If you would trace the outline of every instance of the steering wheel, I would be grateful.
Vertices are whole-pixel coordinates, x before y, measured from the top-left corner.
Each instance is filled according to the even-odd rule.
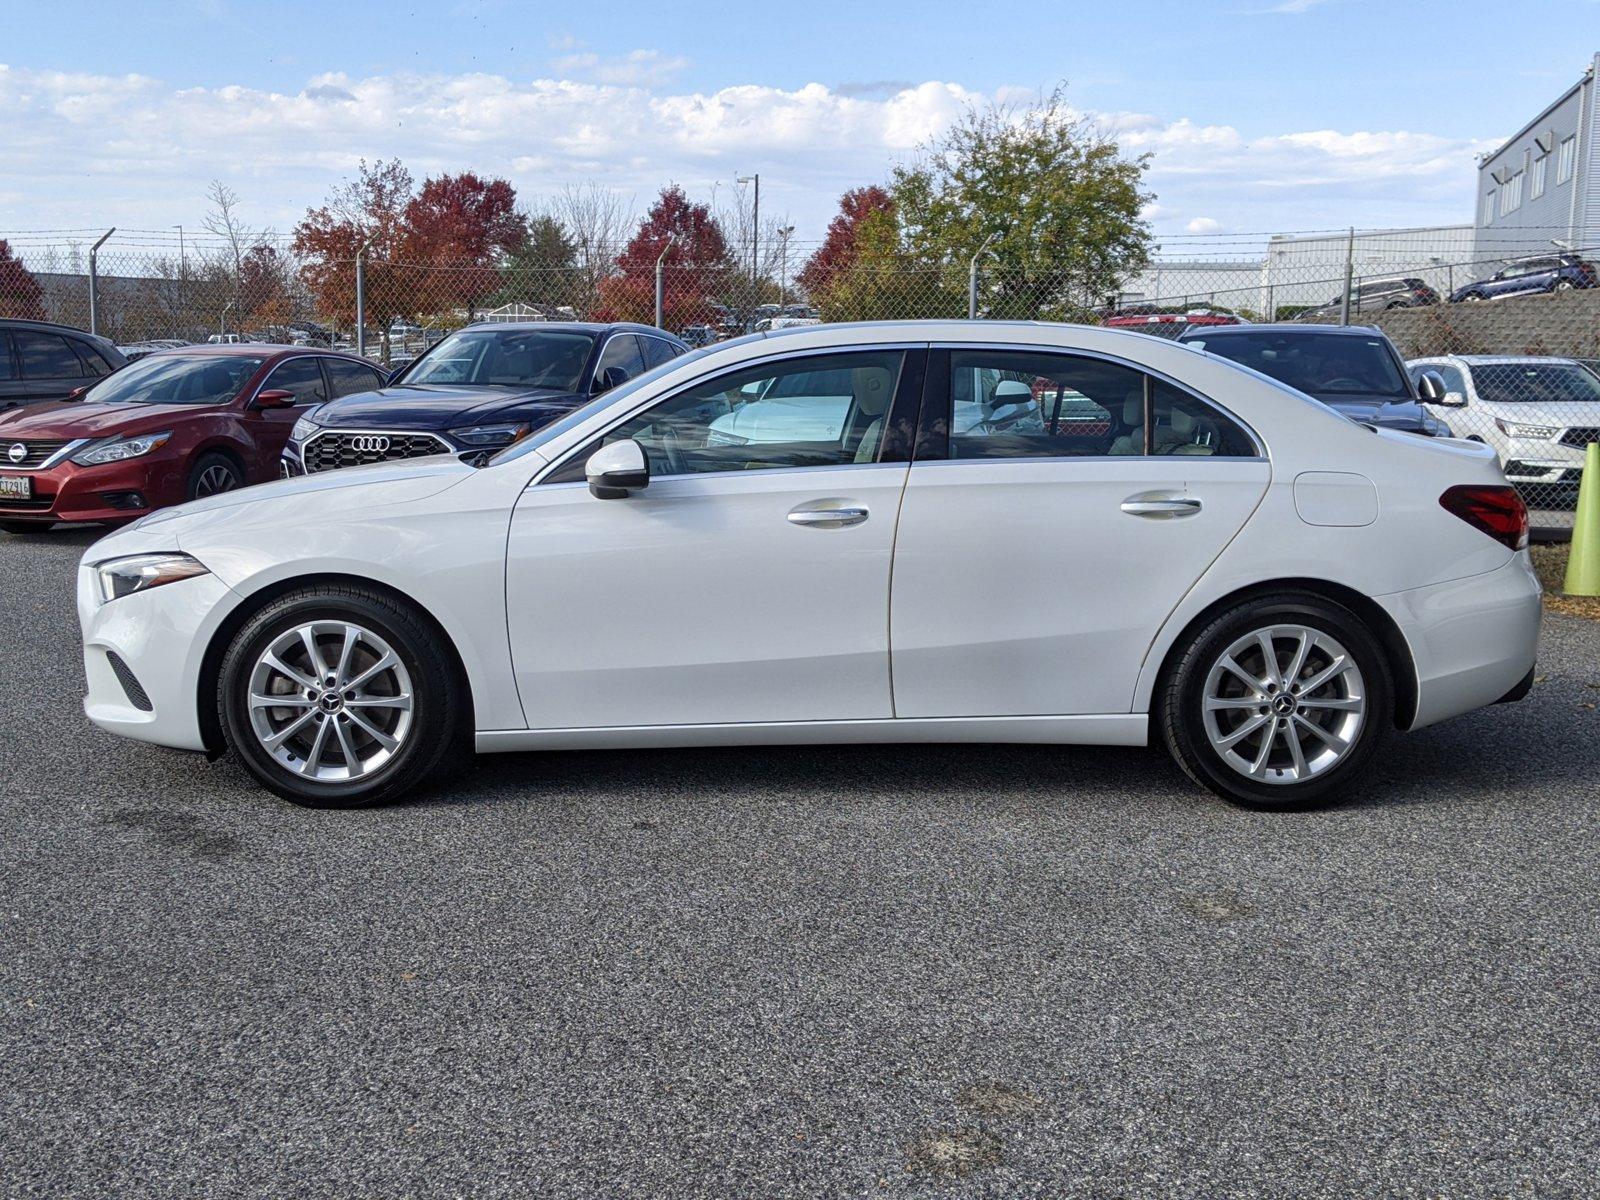
[[[666,474],[677,475],[688,473],[678,437],[671,429],[665,429],[657,440],[658,448],[668,467]]]

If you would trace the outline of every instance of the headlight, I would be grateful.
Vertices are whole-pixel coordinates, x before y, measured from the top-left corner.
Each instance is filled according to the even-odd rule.
[[[1500,430],[1509,437],[1540,440],[1546,440],[1554,437],[1558,433],[1558,428],[1548,426],[1525,424],[1507,421],[1496,418],[1495,423]]]
[[[497,447],[509,445],[526,435],[531,430],[528,423],[497,423],[464,427],[448,431],[451,437],[464,444],[475,447]]]
[[[170,552],[137,555],[111,560],[98,564],[96,568],[102,599],[106,602],[152,588],[209,573],[208,569],[192,557],[182,553]]]
[[[321,427],[307,417],[302,416],[294,423],[288,440],[295,443],[303,443],[320,431]]]
[[[72,461],[80,465],[97,465],[121,461],[146,455],[167,442],[171,436],[171,432],[167,431],[101,442],[72,456]]]

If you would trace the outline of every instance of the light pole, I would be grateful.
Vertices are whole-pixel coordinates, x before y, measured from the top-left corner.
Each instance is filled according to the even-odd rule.
[[[180,247],[180,264],[179,303],[181,309],[186,303],[186,256],[184,232],[183,226],[180,224],[175,227],[179,233]]]
[[[789,242],[795,227],[791,224],[780,228],[778,232],[781,242],[779,283],[780,287],[780,309],[787,304],[787,250]]]
[[[977,316],[978,266],[980,260],[995,240],[1000,236],[999,231],[990,234],[980,246],[969,262],[968,313],[968,320],[975,320]]]
[[[759,234],[760,175],[757,173],[750,176],[736,178],[737,184],[754,183],[752,223],[752,256],[751,271],[752,297],[756,294],[759,266]]]
[[[663,320],[665,292],[664,279],[664,266],[666,258],[676,239],[676,234],[669,234],[661,252],[655,263],[654,320],[656,328],[664,328]]]

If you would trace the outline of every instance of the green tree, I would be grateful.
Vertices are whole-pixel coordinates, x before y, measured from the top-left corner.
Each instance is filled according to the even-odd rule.
[[[1148,262],[1151,232],[1139,213],[1153,196],[1141,190],[1149,156],[1125,157],[1116,143],[1070,111],[1059,88],[1037,106],[1020,111],[1004,105],[971,110],[935,142],[925,146],[919,163],[896,170],[891,189],[902,249],[912,261],[945,269],[947,287],[964,287],[968,262],[991,236],[980,309],[991,317],[1070,319],[1081,317]]]
[[[837,264],[807,295],[826,322],[934,318],[950,318],[965,315],[965,292],[951,288],[951,273],[935,262],[920,260],[905,248],[901,227],[893,208],[883,207],[866,215],[853,224],[850,260]]]
[[[573,305],[577,295],[578,244],[558,218],[547,214],[527,218],[526,237],[520,246],[500,267],[501,284],[489,303],[496,305],[519,303],[557,305]]]

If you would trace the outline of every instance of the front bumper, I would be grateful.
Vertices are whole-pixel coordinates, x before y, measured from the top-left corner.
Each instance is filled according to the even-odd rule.
[[[30,478],[32,499],[22,501],[0,496],[0,520],[37,521],[42,524],[61,522],[117,523],[127,522],[153,510],[183,501],[183,483],[176,465],[157,458],[144,458],[86,467],[66,461],[48,469],[27,471],[8,471],[0,462],[0,475]]]
[[[94,567],[81,564],[77,584],[77,602],[88,688],[83,707],[92,724],[115,734],[190,751],[205,749],[199,713],[199,684],[207,645],[240,598],[215,575],[202,575],[102,603]]]
[[[1501,700],[1516,689],[1534,666],[1542,613],[1542,591],[1525,550],[1497,571],[1375,598],[1395,621],[1410,649],[1418,680],[1417,709],[1409,728],[1420,728]]]

